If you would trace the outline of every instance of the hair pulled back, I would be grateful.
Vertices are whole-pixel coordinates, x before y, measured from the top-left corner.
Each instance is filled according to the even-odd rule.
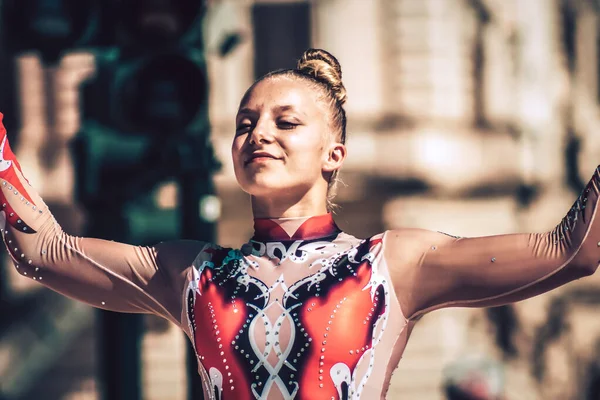
[[[333,98],[338,102],[340,106],[343,106],[347,97],[346,90],[342,82],[342,74],[341,67],[337,59],[325,50],[317,49],[307,49],[298,62],[297,67],[298,71],[312,77],[319,82],[325,84],[330,91]]]
[[[295,69],[289,69],[277,70],[269,73],[257,80],[253,86],[265,79],[280,76],[287,76],[305,80],[314,85],[316,89],[320,90],[323,95],[323,99],[329,107],[330,113],[332,130],[336,138],[344,145],[346,141],[346,114],[343,107],[347,98],[347,93],[342,81],[342,73],[339,61],[330,53],[322,49],[314,49],[312,48],[305,51],[299,60]],[[335,207],[333,200],[338,181],[338,171],[334,171],[329,179],[328,185],[327,202],[327,210],[332,212]]]

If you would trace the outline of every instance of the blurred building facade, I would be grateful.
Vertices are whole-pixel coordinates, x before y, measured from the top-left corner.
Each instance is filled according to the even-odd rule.
[[[229,151],[239,99],[256,78],[272,68],[291,67],[307,46],[325,48],[340,60],[349,97],[347,105],[349,156],[342,175],[348,186],[340,189],[338,198],[343,207],[338,216],[341,227],[360,237],[380,230],[411,226],[468,236],[549,230],[559,222],[600,160],[599,13],[593,0],[228,0],[212,1],[206,27],[211,89],[212,138],[224,167],[216,178],[224,203],[218,238],[224,245],[238,245],[246,241],[252,229],[250,207],[239,207],[247,199],[235,184]],[[600,399],[600,323],[593,309],[600,303],[600,278],[592,277],[515,305],[487,310],[453,309],[437,311],[419,321],[392,381],[388,399],[445,399],[444,382],[465,370],[479,372],[489,393],[502,392],[496,399]],[[65,79],[57,96],[61,159],[51,171],[39,164],[39,149],[45,145],[44,99],[39,60],[23,56],[18,62],[23,123],[17,153],[31,182],[48,202],[69,210],[73,205],[73,168],[66,146],[79,127],[77,85],[94,69],[93,57],[85,53],[66,57],[56,72]],[[36,375],[14,363],[15,340],[0,342],[0,371],[12,370],[11,380],[28,385],[27,398],[96,399],[93,319],[90,309],[66,308],[80,322],[50,356],[40,348]],[[144,341],[146,399],[185,399],[184,338],[177,330],[149,319],[149,331]],[[239,32],[243,40],[227,57],[220,57],[216,49],[220,37],[231,31]],[[11,288],[17,294],[39,289],[11,274]],[[490,375],[480,366],[487,363],[498,366]],[[74,221],[70,231],[76,232],[80,222]],[[17,372],[30,373],[25,381]]]
[[[340,191],[339,198],[370,203],[352,190],[354,172],[388,183],[398,195],[385,196],[380,217],[385,229],[412,226],[469,236],[548,230],[554,227],[570,207],[582,185],[600,162],[599,105],[598,11],[595,1],[544,0],[319,0],[304,4],[310,9],[310,46],[327,49],[340,60],[348,93],[349,156],[342,176],[350,186]],[[444,398],[442,383],[452,372],[452,365],[468,364],[470,359],[496,360],[502,367],[505,399],[590,399],[598,397],[596,349],[600,333],[590,314],[600,291],[595,277],[515,305],[491,310],[441,310],[419,321],[391,385],[388,398],[425,399]],[[252,67],[261,47],[289,54],[294,44],[288,35],[306,35],[291,28],[280,32],[275,22],[268,42],[245,42],[231,58],[213,60],[212,118],[216,143],[226,161],[235,113],[240,96],[258,75]],[[245,25],[251,40],[256,2],[235,2],[240,25]],[[222,186],[235,185],[230,165],[226,165],[220,180]],[[286,8],[290,2],[258,1],[262,7]],[[414,191],[414,180],[425,189]],[[341,211],[341,216],[350,220],[354,217]],[[296,58],[304,50],[295,48]]]

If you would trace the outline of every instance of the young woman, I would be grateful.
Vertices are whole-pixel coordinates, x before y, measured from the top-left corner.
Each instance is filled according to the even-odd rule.
[[[207,398],[232,399],[382,399],[416,321],[426,312],[449,306],[489,307],[525,299],[595,272],[600,260],[600,222],[597,218],[600,190],[600,167],[564,219],[551,232],[464,238],[418,229],[388,231],[363,240],[342,232],[331,217],[329,199],[345,157],[346,119],[343,107],[346,97],[338,61],[326,51],[312,49],[305,52],[296,69],[272,72],[252,85],[241,101],[231,150],[236,176],[241,188],[251,195],[255,233],[239,250],[195,241],[164,242],[151,247],[139,247],[88,238],[73,237],[63,232],[44,203],[25,178],[2,129],[0,176],[3,239],[19,273],[60,293],[99,308],[130,313],[155,313],[180,326],[194,343]]]

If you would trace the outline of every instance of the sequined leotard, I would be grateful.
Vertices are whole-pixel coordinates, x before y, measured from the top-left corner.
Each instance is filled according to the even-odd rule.
[[[97,307],[115,311],[152,313],[168,319],[184,330],[195,346],[206,399],[383,399],[392,373],[400,358],[416,320],[427,311],[449,306],[489,306],[522,300],[594,272],[600,260],[600,224],[599,219],[600,167],[563,220],[551,232],[470,238],[460,238],[426,230],[404,229],[390,231],[362,240],[340,231],[329,214],[295,219],[255,219],[255,236],[238,250],[195,241],[177,241],[142,247],[94,239],[74,237],[63,232],[40,197],[23,176],[21,169],[7,142],[5,129],[0,125],[0,223],[4,241],[19,273],[61,293]]]
[[[390,352],[406,324],[395,297],[388,271],[382,258],[382,235],[361,241],[340,231],[328,214],[307,219],[290,219],[284,220],[256,219],[254,238],[239,250],[207,245],[195,262],[187,294],[188,318],[197,353],[205,371],[201,371],[217,393],[237,399],[265,398],[268,393],[276,398],[365,398],[378,397],[384,382],[386,369],[391,360]]]

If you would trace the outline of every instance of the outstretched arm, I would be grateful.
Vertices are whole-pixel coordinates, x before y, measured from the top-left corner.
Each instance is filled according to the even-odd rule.
[[[186,274],[194,259],[204,246],[203,242],[187,241],[167,242],[150,247],[134,246],[103,240],[70,236],[62,230],[41,198],[24,177],[20,166],[10,148],[0,113],[0,225],[4,242],[18,272],[25,277],[35,280],[53,290],[96,307],[114,311],[138,313],[154,313],[179,324],[181,317],[182,294]]]
[[[515,234],[469,238],[457,238],[440,233],[417,229],[405,229],[388,232],[385,239],[385,256],[390,268],[399,300],[407,318],[414,318],[434,309],[453,306],[472,307],[482,307],[495,306],[525,299],[545,292],[574,280],[594,273],[600,262],[600,217],[598,213],[600,206],[600,165],[591,179],[571,209],[556,228],[546,233]]]

